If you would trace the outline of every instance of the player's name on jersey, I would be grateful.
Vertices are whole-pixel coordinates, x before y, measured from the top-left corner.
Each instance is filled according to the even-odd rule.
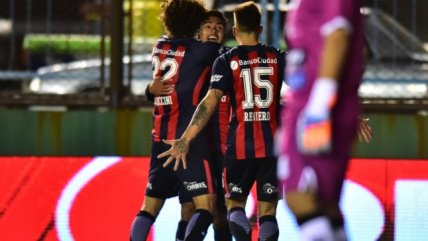
[[[171,96],[156,96],[154,99],[154,105],[159,106],[172,105],[173,103]]]
[[[179,56],[183,57],[185,53],[185,51],[174,50],[168,49],[169,50],[164,49],[160,49],[155,47],[153,51],[155,55],[156,54],[160,54],[172,56]]]
[[[261,111],[262,112],[244,112],[244,121],[270,121],[270,114],[269,112],[265,112]]]
[[[239,65],[243,65],[260,64],[260,63],[267,64],[275,64],[277,63],[277,59],[275,58],[265,58],[260,57],[256,58],[247,60],[238,60]]]

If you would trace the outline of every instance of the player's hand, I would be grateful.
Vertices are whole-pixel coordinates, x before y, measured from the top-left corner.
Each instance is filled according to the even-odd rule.
[[[298,122],[297,129],[298,147],[301,153],[312,155],[315,155],[323,153],[327,153],[331,150],[332,128],[331,121],[329,116],[322,118],[312,116],[305,111],[300,114]]]
[[[359,121],[358,126],[357,133],[359,141],[362,142],[370,143],[372,138],[372,130],[369,124],[369,118],[367,118],[359,117]]]
[[[154,79],[150,82],[149,87],[149,92],[154,95],[156,96],[167,95],[171,94],[173,91],[175,86],[171,82],[171,80],[162,80],[161,77],[154,77]]]
[[[187,140],[180,138],[182,139],[172,140],[163,140],[164,143],[171,145],[170,149],[158,155],[157,158],[163,158],[169,156],[167,160],[163,165],[163,167],[167,167],[169,164],[175,160],[174,169],[176,171],[177,171],[180,165],[181,162],[182,164],[184,169],[187,169],[187,163],[186,156],[189,149],[189,143]]]
[[[336,96],[336,88],[337,90],[336,81],[325,79],[318,79],[314,84],[307,104],[298,117],[296,133],[297,137],[297,145],[300,152],[304,154],[312,155],[316,155],[330,152],[332,147],[332,133],[331,110],[335,102]]]

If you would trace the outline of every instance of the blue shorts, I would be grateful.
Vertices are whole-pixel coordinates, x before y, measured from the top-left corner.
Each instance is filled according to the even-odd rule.
[[[147,187],[146,188],[146,195],[152,197],[163,199],[165,199],[179,195],[180,199],[180,202],[192,201],[188,199],[198,196],[211,193],[215,193],[215,181],[213,175],[211,159],[209,152],[200,151],[204,149],[195,145],[199,143],[190,146],[188,155],[187,156],[187,169],[183,169],[181,165],[178,170],[174,172],[174,162],[164,168],[162,165],[168,158],[157,158],[157,156],[170,148],[170,146],[162,142],[152,142],[150,168]]]
[[[274,201],[279,199],[279,193],[283,193],[278,187],[276,174],[277,166],[277,157],[268,157],[266,158],[262,158],[239,160],[226,158],[225,163],[225,168],[223,172],[223,178],[225,186],[224,189],[226,198],[235,199],[247,198],[255,181],[257,185],[257,200],[262,201]]]

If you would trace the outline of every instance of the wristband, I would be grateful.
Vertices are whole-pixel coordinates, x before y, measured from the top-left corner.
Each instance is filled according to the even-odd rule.
[[[318,78],[314,83],[308,100],[306,112],[311,116],[325,118],[329,114],[329,110],[332,108],[335,103],[336,99],[337,88],[337,84],[336,80],[327,78]]]

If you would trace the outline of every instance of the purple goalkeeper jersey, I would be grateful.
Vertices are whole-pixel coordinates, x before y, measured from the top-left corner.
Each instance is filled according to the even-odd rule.
[[[287,65],[292,66],[292,61],[304,61],[303,69],[304,77],[287,80],[291,90],[288,96],[287,105],[291,105],[299,108],[305,104],[308,98],[313,82],[318,76],[320,65],[321,48],[324,42],[323,38],[339,28],[344,29],[350,33],[351,39],[347,61],[342,65],[345,67],[342,72],[338,91],[339,95],[338,104],[338,109],[342,104],[349,105],[351,102],[358,103],[358,89],[363,71],[363,33],[362,16],[358,10],[361,6],[361,0],[296,0],[294,3],[294,9],[287,13],[286,26],[286,38],[290,53],[297,49],[301,52],[296,56],[289,55],[287,59]],[[358,110],[358,106],[354,104],[356,113]],[[351,111],[348,107],[347,111]]]

